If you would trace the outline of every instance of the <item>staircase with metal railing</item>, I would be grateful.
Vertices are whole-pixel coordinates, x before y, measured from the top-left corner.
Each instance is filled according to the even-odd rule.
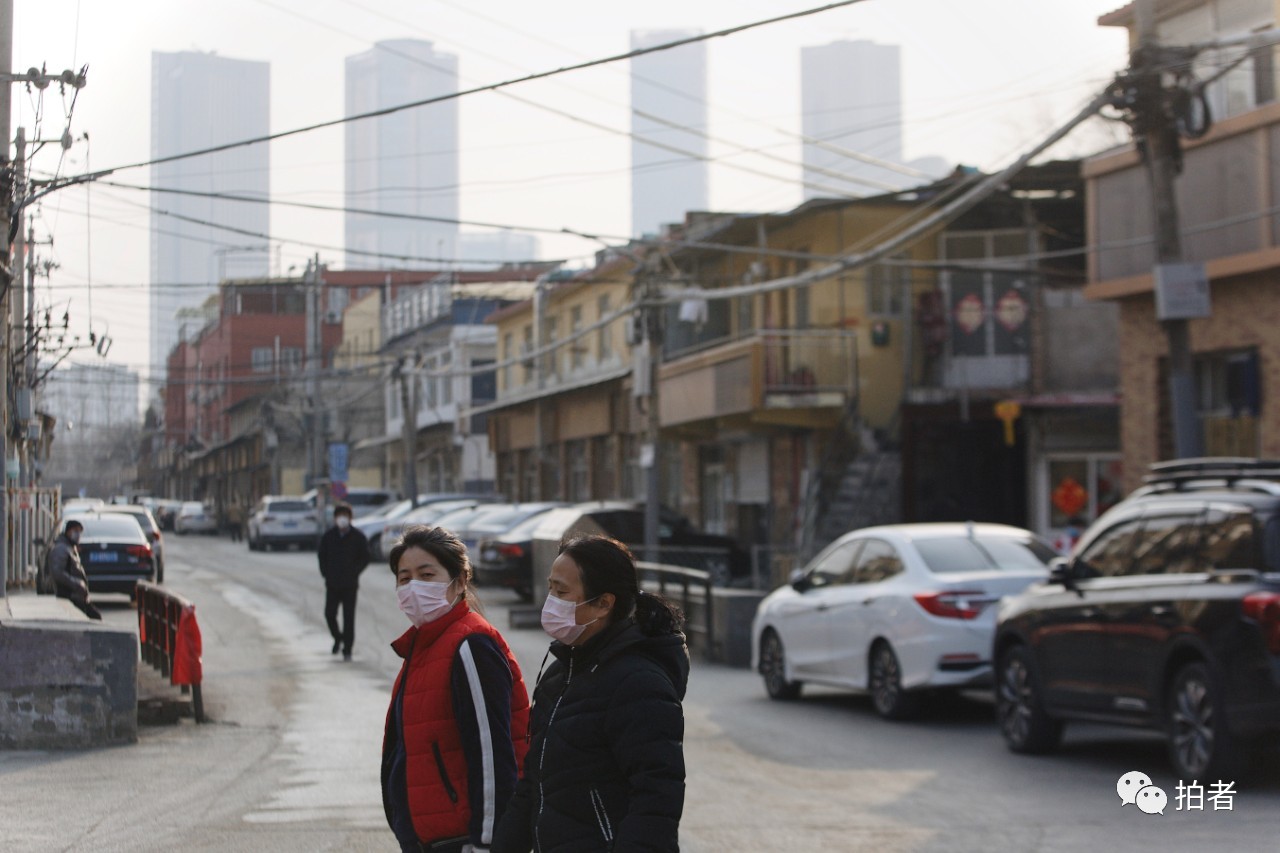
[[[834,437],[809,484],[803,509],[799,542],[800,560],[808,560],[833,540],[847,532],[864,527],[901,521],[901,452],[894,448],[882,447],[862,424],[855,407],[851,406],[846,412]]]

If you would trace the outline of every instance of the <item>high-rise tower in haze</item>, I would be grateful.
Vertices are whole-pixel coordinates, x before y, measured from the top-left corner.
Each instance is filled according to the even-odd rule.
[[[901,163],[903,155],[901,65],[899,46],[860,41],[838,41],[825,45],[801,48],[802,129],[805,136],[886,161]],[[856,195],[873,195],[911,182],[901,174],[808,142],[803,145],[804,181]],[[805,198],[836,195],[812,186],[804,187]],[[819,171],[815,167],[862,179],[868,182],[850,181]]]
[[[180,338],[179,311],[201,305],[222,278],[261,276],[268,272],[268,240],[213,227],[222,225],[266,236],[269,226],[269,205],[170,193],[152,193],[154,208],[179,215],[151,214],[150,374],[163,378],[168,353]],[[270,66],[265,62],[239,60],[198,52],[152,53],[151,156],[155,159],[269,134]],[[151,166],[151,186],[200,193],[220,193],[269,198],[269,145],[258,144]]]
[[[663,224],[683,222],[687,211],[709,209],[708,165],[705,159],[708,151],[706,115],[707,73],[705,44],[701,42],[631,58],[632,200],[632,235],[655,234]],[[655,30],[631,32],[631,46],[633,50],[698,35],[697,31]],[[642,138],[652,140],[698,156],[691,156],[641,142]]]
[[[347,207],[456,220],[459,214],[459,132],[457,99],[345,124],[345,195]],[[345,59],[345,103],[347,116],[457,92],[458,86],[458,57],[435,50],[429,41],[406,39],[377,42],[371,50]],[[455,259],[458,225],[447,222],[429,222],[347,213],[345,219],[346,264],[349,268],[433,266],[431,259]],[[364,252],[397,257],[378,257]]]

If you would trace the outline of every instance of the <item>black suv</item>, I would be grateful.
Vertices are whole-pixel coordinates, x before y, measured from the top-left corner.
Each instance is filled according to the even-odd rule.
[[[1213,458],[1155,464],[1144,486],[1100,517],[1082,536],[1070,558],[1055,561],[1049,581],[1001,602],[995,639],[998,723],[1008,746],[1016,752],[1044,753],[1057,747],[1065,719],[1088,720],[1165,730],[1174,769],[1188,779],[1232,779],[1256,751],[1254,747],[1280,733],[1280,478],[1280,460]]]

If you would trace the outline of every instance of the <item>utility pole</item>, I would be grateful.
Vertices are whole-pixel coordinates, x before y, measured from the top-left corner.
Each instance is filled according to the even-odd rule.
[[[8,324],[10,303],[9,294],[15,279],[8,236],[12,222],[10,213],[14,199],[15,176],[10,167],[9,149],[11,128],[11,82],[5,81],[0,86],[0,161],[0,233],[3,237],[3,256],[0,265],[0,288],[4,288],[0,300],[0,317]],[[0,450],[3,454],[6,470],[4,488],[0,488],[0,533],[0,597],[5,597],[9,578],[8,554],[9,548],[7,492],[7,465],[9,457],[11,412],[9,408],[8,369],[10,358],[7,326],[0,344],[0,427]],[[8,75],[12,71],[13,0],[0,0],[0,73]]]
[[[323,533],[326,521],[326,489],[322,487],[324,431],[324,419],[319,390],[319,372],[322,349],[320,318],[320,303],[321,269],[318,252],[308,263],[304,276],[306,316],[305,336],[308,437],[308,486],[316,491],[317,529]]]
[[[642,461],[647,458],[644,539],[646,561],[660,562],[660,502],[661,460],[659,376],[663,341],[663,310],[657,276],[647,265],[641,274],[644,278],[641,290],[643,294],[644,330],[647,353],[646,367],[648,382],[646,405],[646,448],[642,450]]]
[[[1166,88],[1164,78],[1169,52],[1161,48],[1156,25],[1156,0],[1137,0],[1135,8],[1137,30],[1130,71],[1136,83],[1134,133],[1142,153],[1150,185],[1155,239],[1154,288],[1161,288],[1164,275],[1184,262],[1175,185],[1181,162],[1179,135],[1171,102],[1172,91]],[[1196,412],[1195,389],[1187,318],[1160,318],[1168,340],[1168,388],[1174,432],[1176,458],[1188,458],[1202,456],[1202,439]],[[1157,307],[1162,303],[1157,293]]]
[[[403,485],[407,496],[411,501],[413,506],[417,506],[418,490],[416,472],[416,441],[417,423],[416,419],[417,401],[417,377],[415,359],[410,355],[406,355],[403,362],[397,364],[395,369],[399,384],[402,414],[402,445],[404,458]]]
[[[30,249],[25,238],[23,209],[18,207],[11,221],[11,231],[15,236],[11,257],[9,282],[10,326],[8,337],[10,347],[19,357],[10,360],[10,364],[19,363],[24,364],[29,343],[24,334],[25,309],[24,270]],[[26,150],[25,128],[18,127],[15,136],[13,187],[13,198],[19,200],[25,198]],[[14,396],[19,400],[18,411],[14,412],[11,421],[14,427],[20,429],[23,416],[30,417],[32,401],[29,382],[24,379],[28,372],[24,370]],[[28,486],[28,443],[21,433],[11,436],[16,439],[19,468],[17,484],[21,487]],[[28,411],[22,411],[24,398]],[[15,373],[12,379],[19,379]]]

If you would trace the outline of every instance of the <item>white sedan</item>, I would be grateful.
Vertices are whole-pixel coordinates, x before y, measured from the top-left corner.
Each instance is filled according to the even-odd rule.
[[[888,719],[904,719],[915,713],[922,690],[990,686],[992,678],[991,652],[997,600],[1048,578],[1048,563],[1057,552],[1029,531],[1010,526],[980,523],[899,524],[867,528],[843,535],[792,576],[791,583],[772,592],[759,606],[753,622],[753,666],[763,677],[767,693],[774,699],[796,699],[805,681],[869,692],[877,712]]]
[[[202,503],[197,501],[183,502],[175,518],[174,527],[175,532],[181,535],[192,533],[217,533],[217,521],[212,511]]]

